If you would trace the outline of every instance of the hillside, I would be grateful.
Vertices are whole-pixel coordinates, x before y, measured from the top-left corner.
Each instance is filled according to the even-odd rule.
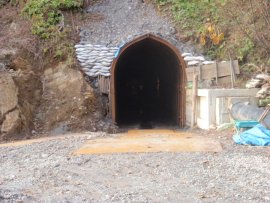
[[[151,0],[157,5],[157,9],[162,13],[169,16],[174,22],[178,31],[180,40],[191,41],[200,50],[212,58],[223,60],[228,59],[231,57],[239,60],[242,65],[243,72],[248,73],[260,72],[269,70],[270,62],[270,4],[268,0],[249,1],[241,0],[221,0],[201,1],[193,0],[189,1],[183,0]]]
[[[52,1],[50,5],[44,1],[27,1],[26,3],[22,1],[1,1],[0,16],[0,97],[0,140],[19,139],[42,135],[63,133],[72,130],[82,129],[94,131],[107,128],[102,120],[102,110],[100,110],[101,103],[94,90],[84,79],[83,75],[78,68],[77,62],[74,55],[74,45],[79,36],[78,26],[89,18],[83,14],[83,1],[65,1],[63,5],[58,3],[63,1]],[[51,14],[47,12],[51,10]]]

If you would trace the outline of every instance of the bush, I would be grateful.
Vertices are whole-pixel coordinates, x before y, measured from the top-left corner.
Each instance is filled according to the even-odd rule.
[[[222,59],[231,57],[239,59],[241,63],[249,62],[269,65],[270,45],[270,0],[187,0],[153,0],[159,5],[158,7],[165,10],[169,8],[177,26],[182,33],[199,42],[199,40],[203,48],[204,52],[208,54],[211,58],[222,58]]]
[[[245,53],[255,46],[260,48],[260,55],[263,57],[269,58],[270,50],[270,31],[269,33],[270,27],[270,0],[258,0],[254,1],[238,0],[239,1],[228,0],[228,7],[226,11],[226,14],[228,18],[234,19],[234,24],[239,28],[241,32],[245,37],[246,42],[241,44],[244,44],[240,51]],[[231,9],[231,7],[240,8],[242,9]]]

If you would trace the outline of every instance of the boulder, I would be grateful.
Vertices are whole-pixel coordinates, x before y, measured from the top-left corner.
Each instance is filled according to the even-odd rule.
[[[44,71],[44,75],[42,76],[43,90],[42,100],[37,119],[40,126],[42,126],[41,131],[45,132],[49,132],[55,128],[57,128],[62,125],[66,126],[72,123],[77,122],[79,123],[82,116],[87,114],[95,109],[94,102],[96,98],[94,94],[93,90],[89,84],[84,80],[83,75],[79,70],[71,67],[67,63],[62,62],[56,66],[48,68]]]
[[[21,125],[20,114],[18,108],[18,89],[9,73],[7,72],[1,71],[0,74],[0,134],[8,134],[16,132],[20,126]]]

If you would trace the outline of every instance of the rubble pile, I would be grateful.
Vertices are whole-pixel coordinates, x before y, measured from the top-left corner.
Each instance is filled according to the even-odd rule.
[[[267,98],[270,99],[270,76],[267,74],[259,74],[257,75],[249,81],[247,82],[246,87],[247,88],[261,88],[257,94],[256,93],[256,97],[261,98],[259,99],[263,99]]]

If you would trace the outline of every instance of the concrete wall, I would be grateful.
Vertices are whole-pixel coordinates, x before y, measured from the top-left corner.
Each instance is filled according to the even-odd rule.
[[[249,102],[250,104],[257,105],[258,100],[255,96],[259,89],[198,89],[197,105],[196,122],[199,128],[206,129],[214,128],[217,126],[230,121],[230,117],[228,107],[232,104],[240,101],[243,102]],[[186,110],[186,126],[190,126],[191,117],[192,97],[192,91],[187,89]]]

